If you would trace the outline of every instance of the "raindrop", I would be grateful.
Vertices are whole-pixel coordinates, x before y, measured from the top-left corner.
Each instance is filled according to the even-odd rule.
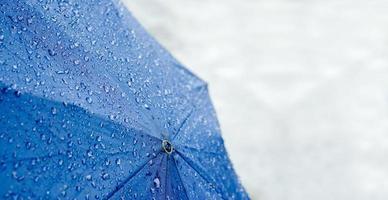
[[[102,136],[97,136],[96,140],[99,142],[103,141],[102,140]]]
[[[103,88],[106,93],[109,93],[109,86],[104,85]]]
[[[55,72],[58,74],[68,74],[69,72],[69,70],[59,70]]]
[[[73,142],[71,141],[70,140],[67,144],[67,145],[70,149],[73,145]]]
[[[62,166],[64,161],[61,159],[60,159],[58,163],[61,167]]]
[[[14,94],[16,97],[20,97],[21,96],[21,92],[18,90],[14,92]]]
[[[31,149],[32,144],[30,142],[26,142],[25,145],[26,149]]]
[[[144,104],[143,107],[148,110],[150,110],[150,106],[148,104]]]
[[[102,179],[105,180],[109,179],[109,174],[105,172],[104,171],[101,175]]]
[[[91,97],[86,97],[86,100],[90,105],[93,101]]]
[[[121,164],[121,161],[118,157],[115,162],[118,166],[119,165]]]
[[[92,151],[91,150],[87,150],[87,152],[86,152],[88,157],[92,157],[93,155]]]
[[[51,113],[54,115],[58,114],[57,113],[57,109],[54,107],[51,108]]]
[[[78,60],[74,60],[74,63],[75,65],[79,65],[80,64],[80,60],[76,59]]]
[[[111,115],[113,114],[109,115],[109,118],[110,120],[114,120],[115,119],[115,115]]]
[[[26,83],[30,83],[32,79],[30,77],[26,77],[25,79]]]
[[[51,49],[48,49],[48,52],[50,56],[54,56],[58,54],[53,50]]]
[[[76,42],[70,46],[72,49],[77,48],[75,47],[79,47],[79,43],[77,42]]]
[[[45,134],[41,134],[41,140],[44,141],[47,139],[46,135]]]
[[[91,32],[93,29],[93,27],[92,26],[88,26],[86,27],[87,31]]]
[[[153,181],[155,187],[158,188],[160,187],[160,179],[157,177],[155,177],[155,179]]]
[[[86,180],[90,181],[91,179],[92,181],[92,176],[90,174],[85,176]]]
[[[127,84],[130,88],[132,84],[132,82],[133,81],[129,80],[128,79]]]
[[[110,165],[111,162],[110,161],[107,157],[105,160],[105,164],[106,166]]]

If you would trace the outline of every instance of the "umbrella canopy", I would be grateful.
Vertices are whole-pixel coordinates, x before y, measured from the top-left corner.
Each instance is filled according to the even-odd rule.
[[[29,199],[110,199],[249,199],[237,178],[226,152],[214,110],[208,95],[207,84],[187,70],[153,39],[117,0],[90,0],[86,1],[70,0],[2,0],[0,4],[0,183],[0,198]]]

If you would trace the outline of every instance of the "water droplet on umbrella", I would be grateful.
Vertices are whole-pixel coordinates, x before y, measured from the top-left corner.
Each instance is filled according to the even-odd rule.
[[[86,100],[90,105],[93,101],[91,97],[86,97]]]
[[[48,52],[50,56],[54,56],[58,54],[53,50],[51,49],[48,49]]]
[[[14,92],[14,94],[16,97],[20,97],[21,96],[21,92],[18,90]]]
[[[45,134],[41,134],[41,140],[44,141],[47,139]]]
[[[26,77],[25,79],[26,83],[30,83],[32,79],[30,77]]]
[[[27,150],[28,149],[31,149],[32,144],[30,142],[26,142],[25,146]]]
[[[109,174],[104,172],[101,174],[102,179],[105,180],[109,179]]]
[[[118,166],[119,165],[121,164],[121,161],[118,157],[115,162]]]
[[[51,113],[54,115],[58,114],[57,113],[57,109],[54,107],[51,108]]]
[[[111,162],[110,161],[107,157],[105,160],[105,164],[106,166],[110,165]]]
[[[87,150],[87,155],[88,157],[92,157],[93,155],[93,154],[91,150]]]
[[[160,180],[157,176],[156,178],[154,178],[153,182],[155,187],[158,188],[160,187]]]
[[[93,29],[93,27],[92,26],[88,26],[86,27],[87,31],[91,32]]]
[[[85,176],[86,180],[90,181],[91,179],[92,181],[92,176],[90,174]]]

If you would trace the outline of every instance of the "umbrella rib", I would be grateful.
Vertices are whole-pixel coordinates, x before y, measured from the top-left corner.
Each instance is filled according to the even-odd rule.
[[[187,199],[189,200],[189,199],[186,187],[184,184],[179,171],[176,163],[176,161],[173,157],[173,162],[175,167],[177,171],[178,177],[183,187],[184,191],[184,193]]]
[[[159,170],[162,166],[163,162],[165,158],[165,156],[163,156],[161,160],[159,166]],[[153,173],[153,177],[156,177],[157,174],[156,171],[154,175]],[[151,185],[154,183],[150,182],[149,187],[153,187]]]
[[[123,188],[129,181],[145,167],[149,161],[157,157],[162,151],[160,151],[155,155],[157,156],[152,157],[149,159],[148,159],[140,166],[131,174],[122,182],[117,186],[115,187],[113,191],[112,191],[104,198],[102,199],[110,199],[115,194]]]
[[[166,162],[166,171],[165,180],[165,184],[164,199],[166,200],[167,198],[166,199],[167,195],[167,185],[168,171],[168,165],[169,155],[167,155]]]
[[[190,117],[194,111],[194,109],[191,109],[191,110],[188,115],[187,115],[183,121],[180,125],[178,129],[179,130],[177,130],[175,135],[171,141],[174,141],[175,139],[181,131],[181,130],[186,123],[187,121]]]
[[[186,123],[187,121],[191,116],[195,110],[196,106],[193,105],[191,110],[190,111],[190,112],[186,117],[182,123],[181,122],[180,126],[176,132],[176,133],[171,141],[174,141],[181,131],[181,130]],[[201,94],[202,96],[202,93],[207,91],[207,84],[204,85],[198,88],[200,89],[199,93],[200,92],[196,97],[200,96]]]
[[[187,159],[181,152],[177,151],[176,151],[181,158],[197,173],[198,173],[198,175],[202,177],[207,183],[215,186],[215,188],[214,188],[217,193],[223,198],[221,199],[226,199],[219,190],[220,190],[217,186],[216,181],[210,180],[203,174],[199,172],[199,169],[198,171],[197,166],[195,166],[194,162],[191,162],[187,160]]]

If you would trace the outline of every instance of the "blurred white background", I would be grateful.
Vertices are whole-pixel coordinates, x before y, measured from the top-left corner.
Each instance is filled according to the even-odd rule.
[[[209,83],[211,95],[218,114],[227,148],[241,181],[253,199],[268,200],[388,200],[388,25],[388,1],[380,0],[211,0],[125,0],[125,4],[153,36],[157,38],[173,55],[190,69]]]

